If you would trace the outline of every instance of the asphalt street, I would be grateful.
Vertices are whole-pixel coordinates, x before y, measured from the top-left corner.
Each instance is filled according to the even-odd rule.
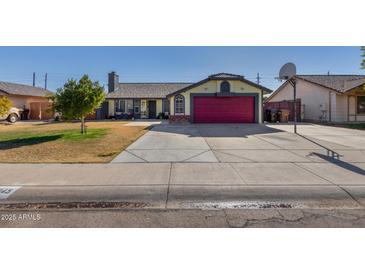
[[[319,228],[323,227],[328,228],[365,227],[365,209],[226,209],[214,210],[184,209],[167,210],[161,209],[121,209],[79,210],[50,210],[26,211],[22,210],[0,211],[0,227],[9,227],[13,228],[20,227],[96,227],[147,228],[172,228],[176,227],[197,228],[207,228],[211,227],[220,228],[246,228],[255,227],[259,228],[264,227],[270,228],[285,227],[310,228]]]

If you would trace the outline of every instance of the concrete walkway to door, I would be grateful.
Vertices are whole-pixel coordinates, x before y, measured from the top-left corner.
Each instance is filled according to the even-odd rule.
[[[298,135],[292,134],[292,125],[288,124],[270,125],[246,124],[200,124],[178,125],[160,124],[154,126],[151,130],[131,145],[112,161],[113,163],[172,162],[178,163],[187,162],[215,163],[213,162],[230,163],[321,163],[336,160],[347,163],[365,163],[365,131],[347,129],[308,124],[302,124],[298,126]]]

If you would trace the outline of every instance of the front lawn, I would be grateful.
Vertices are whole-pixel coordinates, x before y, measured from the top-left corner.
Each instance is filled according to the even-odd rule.
[[[329,126],[340,127],[348,128],[352,129],[365,130],[365,123],[346,123],[342,124],[329,124]]]
[[[349,128],[354,129],[365,130],[365,123],[360,123],[356,124],[348,124],[343,125],[341,126]]]
[[[90,122],[87,122],[87,134],[80,134],[80,123],[21,123],[10,125],[0,124],[0,162],[5,163],[97,163],[109,162],[130,144],[141,136],[148,130],[146,127],[124,126],[125,122],[110,121],[110,122]]]

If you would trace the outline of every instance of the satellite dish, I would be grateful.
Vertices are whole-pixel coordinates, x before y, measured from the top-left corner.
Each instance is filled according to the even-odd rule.
[[[279,79],[282,80],[287,80],[291,78],[296,75],[296,68],[295,64],[291,63],[286,63],[286,64],[282,66],[279,72]]]

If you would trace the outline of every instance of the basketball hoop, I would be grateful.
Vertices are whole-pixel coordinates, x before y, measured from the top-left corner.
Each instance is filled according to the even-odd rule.
[[[294,108],[294,132],[296,135],[297,131],[297,122],[296,103],[296,81],[295,77],[296,73],[296,68],[295,64],[291,63],[285,63],[281,68],[279,72],[279,76],[277,79],[281,81],[287,81],[293,86]]]

